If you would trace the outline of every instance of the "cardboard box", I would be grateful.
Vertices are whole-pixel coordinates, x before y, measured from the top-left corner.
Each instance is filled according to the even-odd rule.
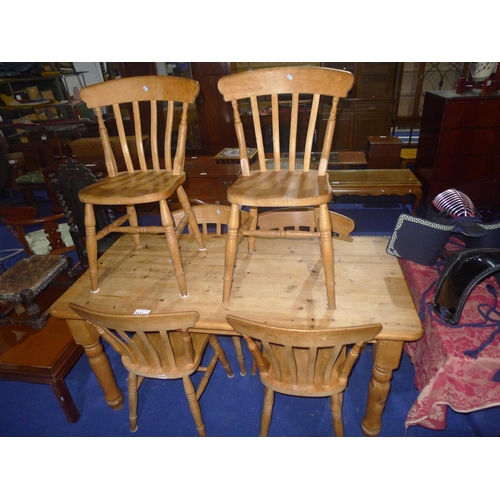
[[[54,94],[53,94],[52,90],[46,90],[41,92],[41,95],[43,99],[55,100]]]
[[[41,98],[40,91],[39,93],[38,87],[34,86],[30,86],[32,87],[26,87],[26,90],[28,94],[28,98],[33,101],[40,100]]]

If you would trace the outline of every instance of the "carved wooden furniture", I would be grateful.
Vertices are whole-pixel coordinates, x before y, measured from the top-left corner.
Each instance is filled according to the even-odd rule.
[[[0,379],[5,380],[45,384],[50,385],[63,411],[68,422],[74,423],[79,420],[80,415],[64,379],[83,352],[83,348],[75,343],[67,324],[63,319],[49,318],[46,325],[40,329],[34,328],[26,324],[4,324],[0,326]],[[34,408],[33,412],[44,412],[43,408]]]
[[[384,326],[373,347],[374,363],[371,381],[368,388],[367,406],[363,420],[363,432],[368,435],[377,435],[382,425],[382,415],[390,391],[392,372],[399,367],[404,342],[418,341],[422,334],[421,324],[397,260],[386,253],[388,238],[376,237],[352,237],[350,241],[335,239],[336,294],[337,308],[333,310],[325,308],[324,287],[317,274],[321,272],[321,261],[316,252],[311,252],[311,241],[296,239],[286,240],[264,239],[259,252],[249,255],[244,251],[237,257],[232,301],[221,305],[223,266],[225,243],[224,237],[206,235],[207,252],[199,252],[195,237],[184,233],[180,238],[187,276],[196,276],[187,299],[180,298],[175,280],[170,279],[172,272],[164,263],[169,254],[162,237],[155,235],[144,235],[144,243],[148,245],[148,252],[134,251],[131,234],[121,237],[99,260],[102,277],[100,294],[91,294],[85,276],[74,284],[51,308],[51,315],[67,321],[76,341],[83,346],[109,406],[115,409],[122,407],[123,395],[117,385],[97,333],[68,306],[69,301],[103,312],[113,309],[118,314],[131,314],[138,308],[150,310],[152,314],[197,310],[201,316],[190,332],[236,335],[225,319],[227,314],[246,316],[251,311],[259,311],[259,321],[284,327],[309,329],[352,326],[380,322]]]
[[[73,242],[69,234],[69,228],[66,222],[66,218],[63,214],[41,217],[36,216],[37,210],[33,207],[11,206],[13,207],[0,207],[0,219],[2,223],[6,225],[9,230],[22,245],[27,255],[39,255],[51,253],[57,255],[69,252],[75,249]]]
[[[415,196],[412,212],[415,215],[422,198],[422,184],[410,170],[406,169],[368,169],[364,170],[346,170],[330,172],[330,180],[333,196],[353,195],[366,196],[395,195],[405,196],[410,194]]]
[[[226,245],[223,303],[229,302],[236,259],[238,237],[248,235],[248,252],[253,253],[255,249],[255,237],[261,235],[257,229],[259,207],[315,207],[320,235],[319,239],[325,277],[328,307],[335,309],[335,299],[333,259],[333,248],[328,203],[332,198],[331,189],[326,172],[335,126],[335,115],[340,97],[345,97],[353,84],[353,74],[333,69],[310,67],[281,67],[236,74],[221,78],[218,85],[225,100],[232,102],[236,131],[241,157],[242,177],[228,189],[227,194],[231,207]],[[321,157],[317,171],[311,169],[311,156],[317,116],[321,95],[331,96],[332,102]],[[258,170],[251,171],[247,155],[247,146],[238,106],[241,100],[250,101],[258,153]],[[273,158],[266,161],[263,135],[260,120],[259,97],[271,95]],[[290,105],[291,112],[288,150],[289,158],[285,160],[281,159],[282,148],[287,146],[280,143],[280,107]],[[299,109],[303,111],[304,94],[313,95],[310,107],[309,124],[304,145],[297,143],[297,136]],[[239,206],[249,206],[253,221],[249,230],[239,229]],[[280,96],[284,95],[292,102],[280,104]],[[296,160],[296,154],[301,151],[305,154],[302,161]],[[304,232],[303,237],[309,236]]]
[[[320,329],[310,330],[283,328],[250,320],[229,314],[226,319],[233,329],[244,337],[259,370],[260,379],[265,387],[260,433],[261,437],[267,436],[270,426],[275,392],[289,395],[307,397],[330,397],[333,420],[334,434],[338,437],[344,436],[342,414],[342,397],[354,364],[365,344],[382,331],[382,324],[377,324],[339,328]],[[349,344],[355,344],[347,351],[346,345]],[[256,345],[256,341],[262,345],[263,351]]]
[[[498,188],[500,179],[500,91],[482,96],[479,90],[457,95],[456,91],[426,91],[415,168],[415,173],[423,185],[426,209],[436,195],[450,188],[455,188],[470,197],[476,207],[496,209],[500,207],[500,189]]]
[[[79,193],[80,199],[85,205],[86,242],[91,290],[95,293],[99,292],[97,262],[97,241],[110,232],[133,233],[135,249],[141,248],[141,232],[164,233],[181,295],[185,297],[188,293],[180,252],[171,214],[166,200],[175,193],[185,211],[190,214],[189,224],[198,240],[200,250],[206,248],[182,184],[185,180],[184,166],[186,135],[187,106],[193,103],[200,89],[196,81],[178,77],[145,76],[112,80],[84,88],[81,93],[82,100],[96,113],[99,124],[99,130],[103,145],[108,177],[97,183],[82,189]],[[127,172],[119,172],[104,120],[102,107],[113,107],[123,157],[127,166]],[[121,205],[126,207],[127,213],[96,234],[94,205]],[[139,227],[135,204],[159,202],[162,226]],[[150,139],[152,168],[148,168],[148,163],[142,141],[141,106],[150,110]],[[129,123],[134,123],[138,160],[134,162],[129,152],[122,108],[128,105]],[[166,131],[158,130],[158,113],[166,113]],[[179,124],[174,124],[175,108],[182,110]],[[178,131],[176,149],[173,134],[174,128]],[[172,148],[176,154],[172,158]],[[123,225],[128,220],[129,226]],[[166,104],[165,110],[160,106]]]
[[[53,191],[56,195],[60,206],[69,223],[69,231],[79,257],[81,265],[84,269],[88,269],[88,262],[85,241],[84,205],[79,198],[79,192],[85,187],[92,185],[98,181],[97,177],[84,165],[73,160],[69,160],[58,167],[50,183]],[[116,217],[112,209],[108,207],[94,206],[94,211],[96,223],[96,231],[100,231],[112,223]],[[97,254],[99,258],[121,235],[117,233],[110,233],[97,241]]]
[[[46,324],[49,313],[48,309],[43,310],[36,301],[39,294],[66,270],[70,269],[70,260],[67,256],[57,255],[33,255],[19,261],[0,275],[0,300],[9,305],[0,314],[0,324],[6,323],[17,324],[28,324],[35,328],[41,328]]]
[[[199,314],[195,311],[179,312],[167,314],[150,314],[145,311],[135,315],[103,313],[73,304],[68,305],[82,318],[91,323],[102,337],[121,355],[121,359],[129,374],[128,383],[129,415],[131,432],[137,431],[137,392],[145,378],[166,379],[182,379],[188,403],[200,436],[207,436],[198,402],[205,389],[219,359],[230,378],[233,373],[222,348],[214,335],[188,332],[199,319]],[[202,357],[209,342],[215,353],[206,367],[201,367]],[[204,375],[195,391],[190,376],[197,371],[203,371]]]

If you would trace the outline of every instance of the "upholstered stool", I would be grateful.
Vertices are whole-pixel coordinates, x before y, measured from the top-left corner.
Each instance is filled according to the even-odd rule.
[[[0,317],[0,324],[7,323],[20,323],[30,325],[34,328],[42,328],[47,322],[49,310],[41,311],[39,306],[35,302],[36,297],[65,270],[70,268],[70,257],[63,255],[33,255],[20,261],[0,275],[0,300],[10,305]],[[11,314],[14,308],[16,314]]]
[[[27,205],[32,206],[36,208],[36,204],[34,196],[32,191],[46,191],[46,187],[45,180],[43,174],[40,170],[35,170],[27,173],[18,177],[15,182],[21,193]]]

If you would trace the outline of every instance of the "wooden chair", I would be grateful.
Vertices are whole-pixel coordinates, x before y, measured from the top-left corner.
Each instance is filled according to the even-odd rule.
[[[337,108],[340,97],[345,97],[355,81],[351,73],[335,69],[312,67],[283,67],[263,69],[230,75],[219,79],[218,87],[225,100],[232,103],[240,156],[242,175],[227,191],[227,199],[232,205],[226,246],[223,303],[229,302],[233,278],[239,232],[249,237],[248,248],[249,253],[255,251],[255,236],[279,237],[276,233],[270,236],[258,230],[258,207],[314,207],[320,235],[319,239],[327,289],[328,306],[333,310],[335,303],[333,257],[333,246],[331,236],[331,222],[328,212],[328,204],[332,199],[331,186],[326,172],[334,132]],[[325,136],[318,168],[312,169],[311,160],[319,106],[326,106],[326,96],[333,98],[326,126]],[[258,155],[257,165],[250,167],[247,151],[247,142],[238,104],[243,100],[247,107],[247,112],[252,114]],[[273,158],[266,161],[261,114],[268,114],[271,109]],[[280,120],[285,114],[285,108],[289,109],[290,127],[290,139],[287,146],[280,140]],[[306,139],[303,146],[297,139],[299,115],[307,111],[310,107]],[[253,220],[250,230],[240,229],[238,223],[240,206],[248,206]],[[270,107],[262,108],[258,102],[266,96],[270,96]],[[310,102],[304,104],[304,95],[313,97]],[[288,159],[283,159],[283,148],[288,150]],[[289,101],[280,103],[280,98],[283,94]],[[311,237],[303,231],[299,237]]]
[[[314,209],[299,208],[294,210],[284,209],[271,210],[263,212],[259,214],[258,226],[261,231],[278,231],[277,237],[292,237],[297,236],[295,232],[303,232],[316,233],[318,236]],[[347,238],[354,229],[355,225],[353,220],[335,212],[329,211],[333,237]]]
[[[289,329],[260,323],[231,315],[227,315],[226,319],[233,329],[244,337],[260,372],[260,378],[265,387],[263,410],[261,420],[260,436],[267,436],[271,420],[275,392],[294,396],[313,397],[331,397],[331,406],[333,419],[334,435],[343,437],[342,397],[354,364],[365,343],[372,340],[382,329],[382,324],[377,324],[339,328],[311,330]],[[257,347],[256,342],[262,342],[263,352]],[[354,344],[348,351],[346,346],[350,344]]]
[[[190,200],[198,223],[203,234],[207,234],[212,233],[216,235],[221,235],[227,233],[227,225],[230,211],[230,207],[226,205],[206,204],[199,200]],[[233,336],[232,338],[236,353],[237,359],[239,364],[241,377],[246,375],[246,369],[244,361],[244,357],[241,345],[241,340],[240,336]],[[182,227],[183,221],[185,214],[183,210],[178,210],[172,213],[176,227]],[[243,224],[248,223],[250,217],[248,212],[240,210],[240,219]]]
[[[198,242],[200,250],[205,250],[205,245],[183,186],[185,179],[184,167],[188,105],[193,103],[199,91],[199,82],[185,78],[160,76],[142,76],[112,80],[87,87],[81,90],[82,100],[96,113],[103,146],[108,177],[97,183],[81,190],[79,196],[85,207],[86,241],[91,289],[93,293],[98,292],[97,241],[110,232],[132,233],[136,250],[141,248],[140,233],[165,233],[168,247],[182,298],[187,297],[188,293],[181,257],[172,217],[166,199],[176,193],[184,211],[190,215],[188,222]],[[127,172],[119,172],[101,108],[112,107],[120,140],[121,153],[127,166]],[[121,205],[126,207],[127,213],[96,234],[94,205]],[[162,226],[139,227],[135,204],[159,202]],[[143,145],[143,137],[140,110],[143,104],[150,108],[150,139],[152,168],[148,163]],[[134,125],[138,159],[134,162],[127,143],[126,122]],[[172,130],[178,127],[173,124],[175,102],[181,104],[182,112],[177,134],[177,147],[172,158]],[[157,109],[166,102],[167,117],[164,134],[160,129],[158,113],[162,114],[164,109]],[[128,116],[124,117],[122,111],[127,106]],[[129,226],[122,226],[128,220]]]
[[[26,207],[16,206],[14,207],[0,207],[0,220],[16,238],[21,244],[27,255],[41,255],[52,254],[57,255],[69,252],[76,249],[69,233],[69,227],[63,214],[59,214],[42,217],[37,217],[37,211],[33,206]]]
[[[188,403],[200,436],[207,436],[198,402],[212,374],[218,360],[220,360],[229,377],[233,377],[233,373],[222,348],[214,335],[199,333],[190,333],[189,328],[193,327],[200,317],[196,311],[161,314],[139,315],[122,315],[96,312],[70,302],[69,305],[79,316],[92,324],[100,335],[121,355],[122,362],[129,373],[128,383],[130,416],[130,430],[134,433],[137,429],[137,392],[144,378],[167,379],[182,379]],[[207,367],[200,367],[202,357],[209,342],[215,351]],[[189,376],[197,371],[204,371],[205,373],[196,391]]]
[[[43,127],[36,127],[31,129],[26,130],[25,134],[34,157],[37,168],[32,171],[19,176],[15,180],[16,185],[20,191],[27,205],[37,208],[36,200],[33,193],[36,191],[46,191],[49,198],[53,206],[53,213],[60,213],[56,197],[46,182],[42,169],[50,167],[61,161],[64,156],[63,149],[59,138],[57,132],[50,132]]]

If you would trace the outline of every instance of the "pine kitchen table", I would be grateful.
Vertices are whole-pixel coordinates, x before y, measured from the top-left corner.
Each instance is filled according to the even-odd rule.
[[[181,299],[164,237],[156,235],[141,235],[144,248],[135,251],[130,234],[122,236],[99,260],[100,292],[91,294],[86,272],[51,308],[51,315],[66,320],[76,342],[83,346],[93,370],[103,390],[106,401],[114,410],[123,406],[123,398],[97,333],[67,306],[71,302],[104,311],[129,314],[141,309],[155,313],[196,309],[201,316],[194,329],[219,334],[236,335],[224,318],[228,313],[250,317],[282,326],[318,328],[374,323],[380,323],[384,326],[374,345],[374,366],[368,389],[367,405],[362,424],[364,435],[375,436],[380,432],[383,411],[389,393],[393,370],[399,368],[404,342],[416,341],[423,335],[420,321],[397,259],[385,252],[388,239],[383,237],[356,237],[334,240],[336,310],[328,310],[319,246],[316,240],[257,239],[256,253],[249,256],[245,239],[240,243],[231,299],[228,304],[222,304],[225,236],[206,236],[207,250],[200,252],[192,236],[183,233],[179,241],[189,293],[187,298]]]

